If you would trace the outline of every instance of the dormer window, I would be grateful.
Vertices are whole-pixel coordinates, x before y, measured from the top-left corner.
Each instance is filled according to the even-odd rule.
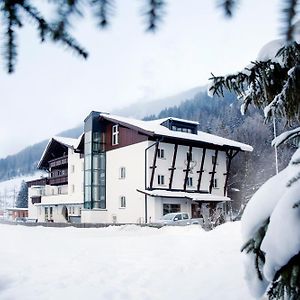
[[[173,131],[182,132],[186,133],[197,134],[198,127],[198,123],[197,122],[185,120],[171,118],[160,124],[168,128]]]
[[[116,125],[112,126],[112,145],[118,145],[119,143],[119,125]]]

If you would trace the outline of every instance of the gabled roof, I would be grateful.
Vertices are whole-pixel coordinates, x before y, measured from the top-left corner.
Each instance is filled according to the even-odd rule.
[[[55,145],[60,145],[61,147],[60,146],[61,149],[66,148],[64,149],[70,148],[75,149],[78,147],[80,140],[81,136],[77,139],[62,137],[52,137],[48,142],[48,143],[45,149],[37,166],[38,169],[42,169],[46,167],[45,163],[53,158],[54,157],[51,157],[50,149],[55,147]]]
[[[243,151],[253,151],[252,146],[242,143],[211,134],[201,131],[199,131],[195,134],[171,130],[161,124],[168,120],[172,120],[197,125],[197,122],[181,119],[171,117],[157,120],[147,121],[139,120],[108,114],[104,114],[100,113],[100,117],[109,121],[123,125],[133,129],[142,131],[150,136],[160,136],[173,138],[210,144],[218,146],[222,146],[233,147],[239,149]]]

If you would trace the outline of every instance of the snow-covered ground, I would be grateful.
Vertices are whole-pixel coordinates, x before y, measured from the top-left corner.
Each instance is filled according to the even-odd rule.
[[[242,258],[240,253],[241,239],[239,222],[223,224],[210,232],[205,232],[197,225],[186,227],[143,228],[133,225],[95,229],[27,227],[23,226],[0,225],[0,300],[27,299],[75,299],[120,300],[133,299],[142,300],[175,299],[186,300],[190,299],[205,300],[244,300],[251,299],[243,277],[243,271]]]

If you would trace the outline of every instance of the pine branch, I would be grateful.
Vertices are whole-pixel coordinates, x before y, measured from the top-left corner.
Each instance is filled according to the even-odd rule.
[[[6,62],[6,66],[8,73],[13,73],[14,69],[17,58],[17,49],[16,34],[15,29],[22,27],[22,23],[18,15],[16,6],[18,5],[13,1],[7,1],[3,2],[1,9],[4,10],[4,22],[6,26],[5,34],[4,39],[5,40],[4,47],[4,51],[3,55]]]
[[[147,26],[146,30],[149,31],[154,32],[156,31],[158,27],[158,23],[160,23],[165,12],[164,9],[166,4],[166,0],[147,0],[148,2],[148,7],[145,8],[145,12],[143,14],[146,16],[147,20]]]
[[[292,41],[294,36],[295,30],[295,23],[294,21],[297,14],[297,12],[296,8],[298,4],[298,1],[296,0],[286,0],[288,1],[283,1],[283,2],[285,5],[282,10],[283,17],[284,21],[284,28],[283,32],[285,37],[287,41]]]
[[[98,19],[98,23],[99,27],[104,28],[108,26],[109,24],[109,19],[111,15],[113,15],[115,9],[115,5],[114,0],[91,0],[90,3],[91,7],[94,9],[94,13],[97,19]]]
[[[237,6],[237,0],[219,0],[219,5],[217,5],[221,7],[225,10],[224,11],[226,17],[231,17],[233,16],[233,12],[234,10]]]
[[[263,266],[265,262],[265,253],[260,249],[261,245],[262,242],[268,227],[269,221],[269,219],[267,219],[255,234],[253,238],[248,241],[242,246],[241,251],[242,252],[246,251],[247,255],[248,254],[252,252],[254,255],[254,263],[258,278],[263,281],[263,271],[262,273]]]

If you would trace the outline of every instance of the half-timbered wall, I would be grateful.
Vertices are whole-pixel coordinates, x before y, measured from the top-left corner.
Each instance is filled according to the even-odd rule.
[[[188,191],[209,192],[212,178],[217,180],[217,187],[212,187],[211,193],[222,196],[224,195],[224,191],[226,168],[226,152],[219,150],[217,154],[217,160],[215,168],[212,157],[216,155],[216,150],[209,149],[203,150],[203,148],[193,147],[191,149],[191,156],[190,163],[188,158],[190,151],[190,146],[177,145],[177,152],[175,149],[175,145],[170,143],[159,142],[158,149],[164,149],[164,158],[157,157],[155,161],[156,146],[154,146],[148,150],[148,163],[147,188],[158,189],[184,190]],[[164,184],[158,183],[158,176],[164,176]],[[186,178],[192,178],[192,180],[188,179],[189,183],[193,182],[191,186],[185,183]],[[205,151],[205,157],[202,164],[202,156]],[[153,183],[151,187],[151,177],[154,177]],[[200,173],[202,173],[200,180],[200,186],[198,186],[199,182]],[[174,162],[174,153],[176,154],[175,163]],[[152,165],[154,161],[156,165]]]

